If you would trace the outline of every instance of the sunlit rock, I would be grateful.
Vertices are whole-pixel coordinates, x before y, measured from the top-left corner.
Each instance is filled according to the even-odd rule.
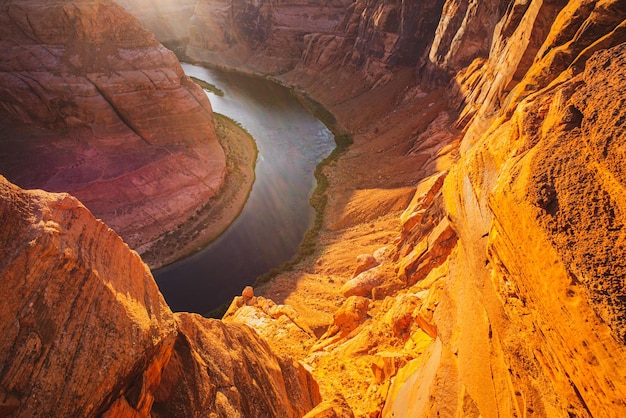
[[[160,382],[163,369],[168,362],[177,333],[174,317],[159,291],[147,267],[109,227],[94,218],[82,204],[68,194],[51,194],[40,191],[23,191],[0,177],[0,217],[4,223],[0,233],[0,285],[3,301],[0,318],[3,330],[0,342],[0,354],[3,371],[0,387],[11,401],[5,412],[18,416],[85,416],[103,414],[110,408],[118,412],[128,410],[147,417],[152,406],[154,393]]]

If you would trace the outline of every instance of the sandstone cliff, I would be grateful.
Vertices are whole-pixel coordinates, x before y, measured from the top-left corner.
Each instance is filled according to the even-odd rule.
[[[326,399],[345,399],[356,416],[621,416],[625,414],[624,283],[622,260],[624,253],[623,111],[626,8],[621,1],[517,2],[510,1],[464,2],[449,0],[420,15],[434,32],[425,34],[426,45],[415,46],[410,59],[400,60],[400,50],[401,20],[393,20],[393,7],[383,2],[355,3],[335,32],[309,36],[301,64],[279,78],[305,90],[331,108],[340,122],[355,133],[353,146],[337,164],[325,169],[331,191],[318,253],[294,271],[280,275],[260,292],[283,306],[293,324],[282,328],[310,329],[314,335],[293,330],[290,337],[271,332],[286,316],[272,315],[266,304],[250,303],[229,314],[237,321],[254,325],[275,349],[306,358]],[[404,213],[396,203],[411,184],[415,195],[404,202]]]
[[[227,325],[190,314],[173,314],[163,299],[146,265],[112,230],[92,216],[88,209],[70,195],[21,190],[0,176],[0,217],[4,226],[0,230],[0,281],[3,303],[0,313],[0,416],[103,416],[107,417],[188,416],[270,416],[301,417],[320,401],[318,387],[303,366],[284,356],[277,357],[252,329],[243,325]]]
[[[185,76],[174,55],[154,40],[153,36],[119,6],[112,2],[62,1],[42,2],[16,1],[2,2],[0,9],[0,116],[2,123],[0,169],[4,175],[23,187],[70,192],[119,233],[133,248],[146,249],[142,244],[151,243],[166,231],[173,231],[181,221],[191,216],[214,196],[223,184],[225,172],[225,156],[215,137],[211,107],[203,91]]]
[[[2,327],[0,383],[3,415],[24,416],[85,416],[103,414],[112,406],[132,408],[144,416],[151,410],[153,392],[168,361],[176,338],[176,322],[145,265],[111,229],[95,219],[87,209],[74,198],[66,194],[51,194],[40,191],[23,191],[0,176],[1,259],[0,272],[3,304],[0,321]]]

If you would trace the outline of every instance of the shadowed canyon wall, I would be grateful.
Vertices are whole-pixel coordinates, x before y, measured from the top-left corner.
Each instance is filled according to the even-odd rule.
[[[350,0],[333,0],[325,1],[305,0],[278,2],[238,0],[198,0],[189,28],[190,36],[186,54],[193,59],[248,71],[271,73],[280,73],[292,68],[299,62],[304,46],[304,37],[310,33],[331,30],[339,21],[346,7],[350,4]]]
[[[224,181],[225,169],[224,153],[215,136],[211,106],[203,91],[185,76],[174,55],[154,40],[153,36],[117,4],[110,2],[55,2],[9,1],[0,5],[0,116],[2,123],[0,166],[4,175],[23,187],[70,192],[119,233],[132,247],[142,251],[166,231],[175,229],[180,222],[193,214],[218,192]]]

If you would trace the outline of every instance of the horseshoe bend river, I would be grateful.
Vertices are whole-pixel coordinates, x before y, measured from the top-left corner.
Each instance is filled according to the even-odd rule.
[[[290,259],[296,254],[305,232],[312,225],[315,215],[309,199],[315,186],[314,169],[335,147],[334,137],[326,127],[298,102],[288,89],[264,79],[182,63],[186,74],[213,84],[224,92],[223,96],[208,93],[214,112],[223,114],[240,123],[255,139],[258,151],[255,173],[256,179],[244,208],[239,216],[221,236],[199,252],[152,272],[171,310],[206,313],[229,301],[262,274]]]

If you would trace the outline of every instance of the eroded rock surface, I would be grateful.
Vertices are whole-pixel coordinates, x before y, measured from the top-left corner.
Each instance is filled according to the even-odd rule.
[[[203,91],[185,76],[175,56],[159,44],[134,18],[113,2],[62,1],[40,2],[15,0],[0,5],[0,100],[1,134],[0,169],[9,179],[23,187],[70,192],[120,234],[133,247],[142,251],[162,233],[174,230],[181,221],[192,215],[218,193],[225,179],[225,156],[216,139],[210,104]]]
[[[183,417],[194,416],[291,417],[302,417],[321,400],[318,387],[308,371],[292,357],[277,355],[249,326],[206,319],[194,314],[173,314],[163,299],[148,268],[114,231],[98,220],[79,201],[67,194],[53,194],[39,190],[24,191],[0,176],[0,217],[4,225],[0,232],[0,295],[4,300],[0,315],[0,411],[4,417],[65,416],[143,417],[154,416]]]
[[[15,416],[85,416],[101,414],[122,404],[144,416],[148,415],[164,367],[168,363],[177,333],[174,317],[159,291],[147,267],[109,227],[94,218],[88,210],[74,198],[66,194],[51,194],[40,191],[23,191],[0,176],[0,217],[2,224],[0,231],[0,290],[3,301],[0,317],[1,334],[0,345],[0,389],[5,399],[13,400],[2,410]]]
[[[172,417],[205,416],[238,417],[301,417],[321,400],[317,385],[308,372],[294,360],[274,355],[268,344],[259,337],[255,331],[245,325],[231,324],[204,318],[198,315],[182,313],[177,315],[179,334],[172,358],[164,372],[164,380],[156,396],[152,416]]]
[[[331,70],[341,67],[349,66],[362,73],[370,85],[387,82],[390,78],[393,70],[400,66],[414,66],[426,51],[435,34],[435,29],[440,18],[443,0],[396,2],[359,0],[354,2],[346,12],[342,21],[331,33],[315,33],[306,37],[306,47],[300,67],[308,71],[318,71]]]
[[[519,2],[464,2],[449,0],[434,15],[436,28],[422,56],[414,62],[412,78],[386,58],[385,47],[372,54],[361,69],[345,57],[351,45],[366,45],[338,33],[319,35],[306,51],[303,63],[281,78],[309,91],[335,112],[339,121],[354,132],[354,144],[335,166],[324,169],[330,181],[329,215],[320,236],[324,246],[300,272],[282,275],[262,293],[301,312],[307,297],[327,298],[327,305],[315,303],[319,318],[326,318],[328,332],[317,339],[306,358],[326,399],[340,393],[357,416],[426,416],[619,416],[625,413],[624,342],[623,212],[626,204],[622,174],[625,32],[626,9],[621,1]],[[388,247],[384,276],[374,267],[353,278],[358,254],[371,254],[383,245]],[[403,214],[395,212],[386,203],[415,174],[415,195]],[[352,34],[371,9],[390,11],[393,7],[374,1],[353,15]],[[386,62],[376,78],[362,68],[377,68],[374,62]],[[314,74],[332,67],[333,79]],[[385,13],[377,13],[378,22],[391,22]],[[381,37],[367,37],[376,46]],[[356,303],[365,295],[368,305]],[[363,289],[356,297],[351,289]]]

